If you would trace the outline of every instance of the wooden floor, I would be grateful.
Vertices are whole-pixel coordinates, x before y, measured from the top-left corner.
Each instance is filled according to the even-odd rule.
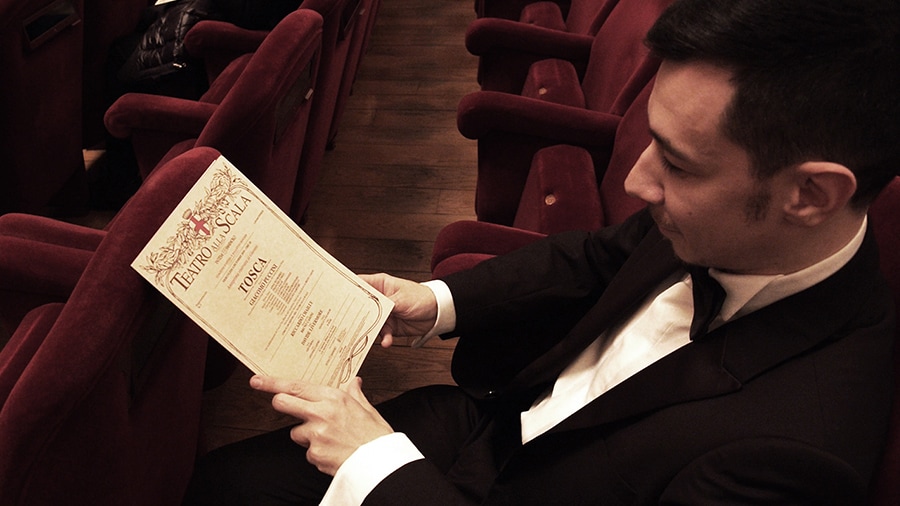
[[[357,273],[385,272],[419,281],[430,278],[429,262],[434,237],[444,225],[460,219],[474,219],[475,143],[462,137],[456,128],[456,106],[461,96],[477,89],[475,77],[477,60],[464,49],[464,32],[474,15],[472,0],[382,0],[369,50],[364,59],[333,149],[326,154],[322,178],[317,187],[303,228],[338,259]],[[271,410],[270,396],[254,392],[246,385],[250,374],[243,366],[225,384],[204,394],[204,443],[210,448],[289,424],[293,421]],[[367,397],[377,403],[416,385],[453,382],[448,373],[452,341],[414,350],[402,343],[386,350],[376,344],[360,371]]]

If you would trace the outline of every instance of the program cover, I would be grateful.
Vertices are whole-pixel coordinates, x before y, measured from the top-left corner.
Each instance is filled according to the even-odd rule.
[[[255,373],[339,387],[354,378],[394,304],[322,249],[224,157],[215,160],[133,262],[131,266]]]

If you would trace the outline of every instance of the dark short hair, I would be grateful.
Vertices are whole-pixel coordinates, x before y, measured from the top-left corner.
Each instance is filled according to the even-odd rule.
[[[703,61],[731,70],[736,91],[722,123],[727,136],[749,152],[757,176],[763,179],[786,167],[809,160],[841,163],[853,171],[859,184],[852,203],[865,207],[900,169],[900,28],[900,0],[676,0],[660,17],[647,35],[647,45],[659,59],[680,62]]]

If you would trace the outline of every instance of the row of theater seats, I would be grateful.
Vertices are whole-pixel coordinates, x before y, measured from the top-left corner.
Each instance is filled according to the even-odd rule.
[[[461,270],[549,235],[567,230],[590,230],[619,223],[645,205],[624,193],[624,179],[650,141],[647,106],[659,62],[649,55],[642,41],[649,27],[672,0],[573,0],[569,1],[475,0],[476,19],[468,29],[465,42],[469,51],[479,57],[478,79],[482,90],[463,97],[458,108],[458,128],[464,136],[477,140],[476,220],[451,223],[438,233],[432,255],[432,273],[435,278]],[[895,179],[870,208],[870,222],[882,250],[881,267],[894,293],[900,315],[900,258],[895,253],[900,247],[900,178]],[[888,506],[900,503],[900,405],[896,403],[883,463],[872,485],[872,504]],[[900,377],[894,389],[900,396]],[[895,360],[900,369],[900,352]]]
[[[334,143],[342,113],[368,40],[380,0],[304,0],[297,11],[283,21],[271,33],[244,29],[223,21],[200,21],[188,32],[184,42],[187,52],[205,62],[210,88],[197,100],[137,93],[126,94],[113,103],[105,115],[105,125],[113,136],[130,140],[142,179],[162,163],[194,146],[208,146],[217,148],[295,220],[302,220],[318,178],[326,149]]]
[[[245,30],[221,21],[197,22],[184,41],[187,48],[205,61],[211,85],[198,101],[158,95],[125,94],[104,113],[110,133],[131,139],[143,179],[139,188],[102,231],[35,214],[7,212],[0,215],[0,323],[9,340],[0,352],[0,504],[42,504],[143,505],[179,504],[197,455],[201,451],[200,416],[202,391],[225,380],[237,363],[192,322],[159,295],[129,265],[196,180],[217,156],[223,153],[284,210],[299,220],[303,215],[324,150],[335,139],[341,109],[371,31],[379,0],[306,0],[268,32]]]
[[[238,161],[261,162],[260,174],[271,160],[283,160],[282,152],[302,153],[298,181],[279,181],[274,187],[297,194],[297,198],[283,201],[293,216],[303,215],[326,148],[334,143],[340,119],[380,4],[380,0],[295,0],[300,9],[318,12],[323,18],[319,42],[309,42],[315,50],[306,63],[306,90],[300,90],[299,74],[278,77],[289,84],[281,93],[282,101],[259,104],[260,86],[251,91],[246,83],[228,99],[227,112],[212,115],[212,106],[223,104],[250,56],[260,45],[268,32],[241,28],[226,22],[203,21],[192,27],[184,43],[191,57],[206,64],[210,90],[196,101],[204,105],[157,101],[151,96],[130,94],[108,111],[109,97],[118,91],[110,79],[110,60],[117,43],[136,31],[153,0],[0,0],[0,62],[5,74],[0,83],[0,152],[5,162],[0,172],[0,212],[69,213],[81,211],[88,203],[88,190],[82,149],[98,146],[109,133],[133,141],[143,177],[178,144],[183,151],[189,139],[221,149]],[[268,120],[236,105],[254,99],[265,111],[278,114],[277,153],[270,155],[250,147],[239,151],[235,147],[248,130],[237,131],[231,121],[243,121],[242,128],[260,123],[250,144],[267,136]],[[181,108],[196,114],[181,118]],[[270,53],[257,59],[267,60],[278,56]],[[288,124],[297,131],[286,132]]]
[[[649,55],[642,38],[670,0],[572,0],[565,25],[559,23],[562,10],[554,2],[527,3],[519,20],[481,17],[471,24],[466,36],[466,47],[479,57],[479,79],[482,89],[463,97],[458,106],[458,128],[464,136],[477,140],[476,222],[455,223],[439,234],[433,257],[433,274],[441,275],[505,249],[504,243],[516,240],[524,234],[547,234],[572,229],[590,230],[620,222],[643,205],[625,194],[621,184],[650,139],[645,111],[659,61]],[[487,234],[499,238],[495,241],[466,244],[470,238]],[[483,0],[477,4],[483,11],[500,3]],[[490,247],[490,251],[469,251],[478,243]],[[570,32],[568,26],[581,27],[578,33]],[[571,18],[580,15],[589,19],[580,22]],[[544,47],[542,37],[554,42]]]

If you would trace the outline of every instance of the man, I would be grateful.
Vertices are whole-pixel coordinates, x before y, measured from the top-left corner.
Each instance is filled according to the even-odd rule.
[[[663,60],[648,107],[652,141],[626,179],[626,191],[648,202],[647,208],[619,226],[590,234],[564,233],[425,286],[381,274],[365,277],[397,305],[383,332],[383,345],[390,346],[393,336],[459,335],[452,369],[459,386],[417,389],[373,409],[355,384],[346,392],[273,378],[253,378],[252,387],[274,393],[273,407],[300,419],[297,426],[215,452],[199,472],[189,500],[202,496],[215,504],[316,504],[324,494],[323,504],[861,504],[880,452],[890,404],[890,353],[894,331],[893,305],[878,271],[877,251],[866,221],[866,207],[900,167],[898,148],[900,8],[894,0],[680,0],[666,11],[648,35],[649,46]],[[726,296],[711,322],[692,322],[692,314],[716,295],[699,295],[699,287],[709,285]]]

